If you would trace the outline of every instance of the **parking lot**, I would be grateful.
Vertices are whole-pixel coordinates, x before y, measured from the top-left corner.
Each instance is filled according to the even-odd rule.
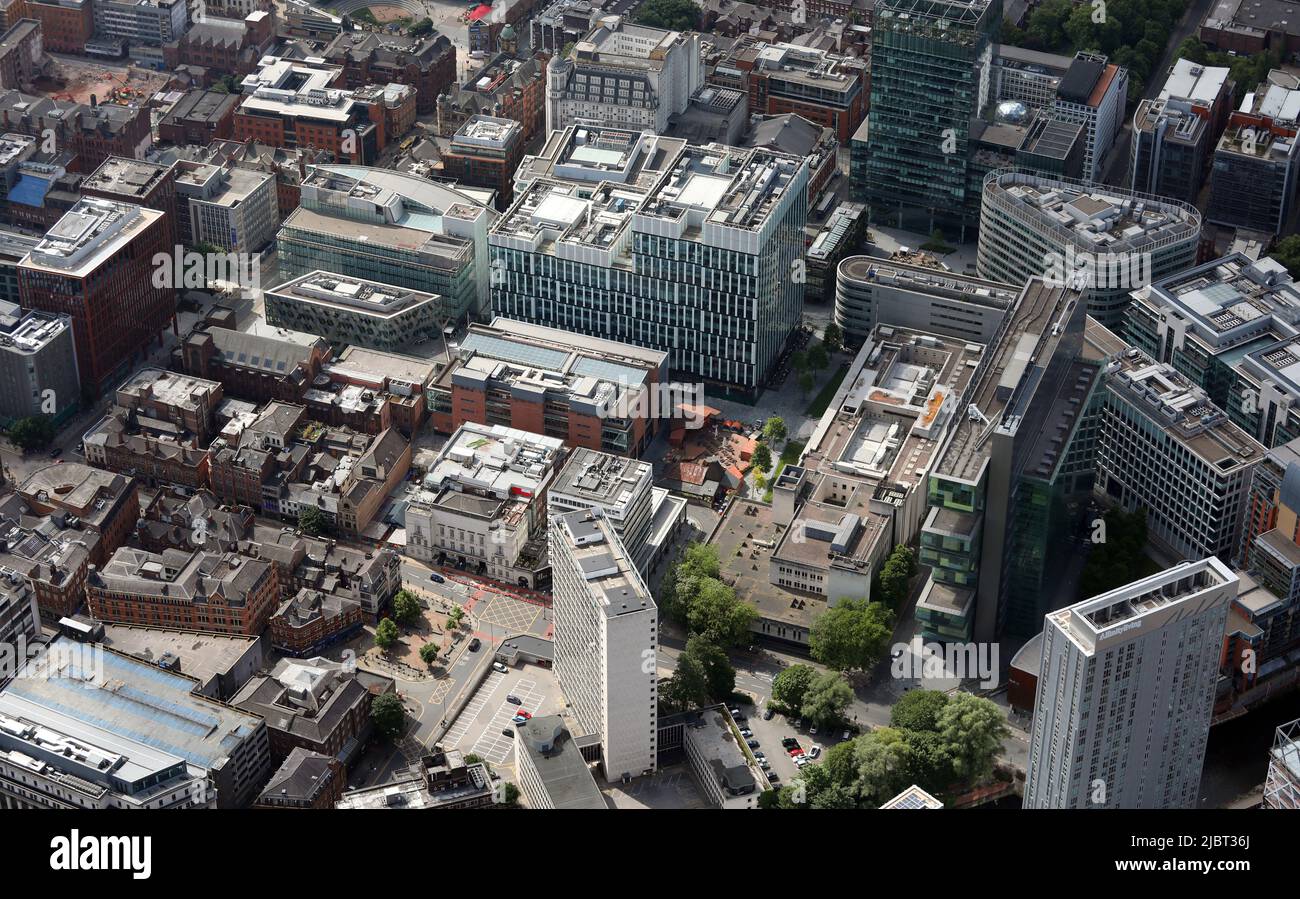
[[[764,753],[771,766],[768,773],[776,773],[779,777],[778,785],[789,783],[800,771],[780,742],[787,737],[793,737],[797,739],[801,748],[807,753],[814,744],[821,745],[822,751],[819,762],[828,748],[842,741],[843,729],[828,733],[821,729],[816,736],[809,734],[807,726],[802,730],[796,730],[794,723],[778,713],[769,722],[761,719],[765,706],[742,707],[741,711],[749,715],[748,721],[737,723],[743,728],[748,728],[760,744],[757,750]]]
[[[466,705],[442,741],[446,745],[480,757],[494,766],[506,765],[510,759],[516,737],[504,735],[503,730],[515,731],[510,720],[522,709],[536,715],[554,714],[560,709],[559,692],[551,671],[534,666],[524,666],[503,672],[491,671]],[[520,705],[506,701],[509,694],[521,699]]]

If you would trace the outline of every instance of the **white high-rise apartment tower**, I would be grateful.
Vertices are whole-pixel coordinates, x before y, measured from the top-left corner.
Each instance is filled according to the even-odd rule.
[[[1197,802],[1210,723],[1227,611],[1238,590],[1238,577],[1215,556],[1186,563],[1046,615],[1024,803],[1025,808],[1190,808]]]
[[[553,518],[549,531],[553,586],[555,675],[584,734],[600,735],[606,779],[611,781],[652,771],[656,766],[657,702],[657,606],[613,527],[598,510],[579,510]]]

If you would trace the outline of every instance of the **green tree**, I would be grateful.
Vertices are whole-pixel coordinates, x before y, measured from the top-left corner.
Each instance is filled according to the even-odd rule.
[[[914,731],[937,732],[939,716],[948,703],[948,696],[944,692],[936,690],[913,690],[905,693],[891,709],[890,725],[896,728]]]
[[[502,789],[502,798],[501,802],[497,803],[497,807],[506,808],[519,808],[520,789],[512,782],[506,781]]]
[[[460,606],[454,605],[448,613],[447,627],[451,630],[455,630],[459,628],[464,616],[464,609]]]
[[[394,617],[398,623],[404,626],[410,626],[421,620],[422,610],[418,598],[408,590],[403,589],[398,591],[393,600],[393,609]]]
[[[951,753],[939,733],[927,731],[904,730],[905,738],[910,751],[910,761],[911,767],[910,780],[929,792],[936,793],[943,791],[955,780],[955,774]]]
[[[389,739],[394,739],[401,735],[405,727],[405,710],[399,697],[394,693],[384,693],[374,699],[371,708],[371,717],[376,730]]]
[[[724,648],[733,647],[748,639],[751,627],[757,617],[757,611],[753,606],[737,598],[734,588],[714,578],[704,578],[699,583],[698,589],[691,601],[687,622],[691,632],[700,635]]]
[[[773,681],[771,702],[788,713],[797,713],[801,710],[807,690],[816,677],[817,671],[809,665],[797,663],[783,669]]]
[[[815,386],[815,378],[812,372],[808,370],[804,370],[798,374],[797,381],[801,394],[805,399]]]
[[[1194,34],[1184,39],[1175,52],[1175,58],[1183,58],[1194,63],[1205,65],[1209,63],[1209,53],[1205,45]]]
[[[852,688],[845,677],[837,672],[825,672],[816,676],[809,685],[804,695],[801,712],[804,717],[821,727],[830,727],[843,722],[845,711],[853,700],[854,694]]]
[[[851,787],[856,778],[857,771],[855,757],[855,750],[856,740],[851,739],[836,744],[828,749],[823,758],[822,765],[833,782],[844,787]]]
[[[823,334],[823,342],[829,351],[837,351],[843,347],[843,335],[842,330],[836,323],[832,321],[825,328]]]
[[[829,354],[823,343],[816,343],[811,346],[807,352],[807,363],[810,368],[815,371],[819,371],[825,369],[829,363]]]
[[[810,634],[810,647],[813,658],[829,667],[843,671],[869,668],[884,654],[892,634],[894,613],[881,603],[858,599],[845,598],[820,614],[813,622]]]
[[[856,768],[856,777],[850,791],[862,801],[874,807],[878,807],[910,785],[910,774],[912,767],[911,751],[902,732],[892,728],[880,728],[855,739],[854,759]]]
[[[788,433],[786,424],[782,418],[777,416],[771,416],[765,422],[762,431],[762,435],[764,440],[773,444],[782,441],[786,439]]]
[[[310,505],[302,508],[298,516],[298,529],[309,535],[316,536],[326,533],[329,529],[329,521],[326,515],[320,510]]]
[[[385,652],[398,642],[400,634],[396,625],[391,618],[384,618],[377,624],[373,643]]]
[[[938,716],[937,731],[944,748],[951,757],[954,773],[969,783],[977,783],[991,773],[995,756],[1009,733],[1002,711],[991,700],[960,692],[952,696]]]
[[[430,34],[434,31],[434,26],[430,18],[425,17],[413,25],[410,30],[410,35],[418,37]]]
[[[1300,235],[1292,234],[1281,239],[1275,247],[1271,257],[1286,267],[1293,278],[1300,279]]]
[[[16,445],[25,451],[46,448],[53,439],[56,432],[51,418],[46,415],[35,415],[16,420],[8,429],[8,437]]]
[[[802,373],[808,370],[809,366],[809,362],[808,353],[803,350],[797,350],[791,356],[791,367],[797,373]]]
[[[766,443],[762,442],[758,442],[753,453],[752,462],[753,466],[757,471],[767,473],[772,467],[772,457],[771,452]]]
[[[422,661],[431,666],[436,660],[440,651],[440,647],[433,643],[426,643],[419,648],[419,654]]]
[[[689,31],[698,30],[700,24],[701,10],[692,0],[647,0],[635,11],[635,21],[642,25],[675,31]]]

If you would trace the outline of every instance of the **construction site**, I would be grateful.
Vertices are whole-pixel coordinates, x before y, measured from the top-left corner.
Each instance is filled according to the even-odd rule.
[[[154,94],[163,89],[171,82],[172,75],[134,66],[115,66],[89,60],[75,62],[61,56],[52,60],[46,71],[46,75],[33,83],[35,91],[50,98],[88,104],[93,96],[98,102],[125,105],[146,103]]]

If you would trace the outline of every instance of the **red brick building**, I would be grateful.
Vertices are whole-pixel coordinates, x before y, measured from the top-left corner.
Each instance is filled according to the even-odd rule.
[[[456,76],[456,49],[446,36],[435,33],[419,37],[368,32],[345,32],[336,37],[321,54],[326,61],[343,69],[345,86],[354,90],[371,85],[394,83],[408,85],[416,89],[416,99],[419,115],[435,113],[437,97],[454,84]]]
[[[48,51],[83,55],[86,42],[92,38],[95,29],[93,0],[26,0],[27,10],[26,15],[42,23],[44,48]]]
[[[360,602],[302,588],[296,595],[284,601],[270,620],[270,633],[273,646],[286,655],[304,657],[316,654],[333,642],[344,639],[360,630],[363,624],[363,614]]]
[[[102,568],[90,572],[87,581],[87,601],[90,614],[100,621],[133,625],[251,636],[261,635],[279,600],[279,580],[275,567],[271,563],[232,553],[189,552],[171,549],[157,554],[123,546]]]
[[[94,397],[129,370],[169,324],[175,326],[175,288],[164,283],[156,283],[154,257],[175,252],[164,212],[98,198],[85,198],[55,224],[18,268],[20,296],[25,307],[69,315],[73,320],[78,367],[84,393]]]

